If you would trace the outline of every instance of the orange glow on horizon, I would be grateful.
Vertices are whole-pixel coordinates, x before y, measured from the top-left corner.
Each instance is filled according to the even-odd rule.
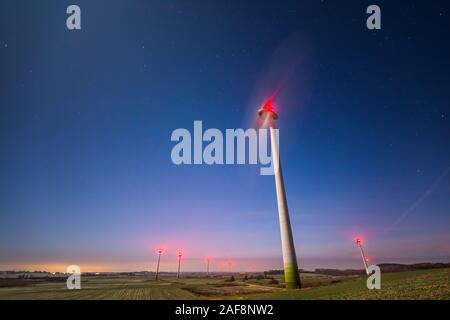
[[[52,263],[37,262],[35,263],[9,263],[0,265],[0,270],[31,271],[29,272],[38,271],[56,272],[65,273],[68,266],[75,263]],[[81,272],[104,272],[113,271],[108,269],[105,264],[81,263],[76,265],[80,266]]]

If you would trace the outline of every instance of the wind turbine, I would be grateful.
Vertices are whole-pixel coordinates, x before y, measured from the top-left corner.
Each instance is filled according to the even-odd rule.
[[[280,228],[282,248],[285,280],[285,286],[290,289],[301,288],[301,283],[298,268],[296,255],[292,232],[286,196],[280,160],[277,135],[278,135],[278,131],[276,128],[276,121],[278,118],[274,105],[272,104],[273,96],[271,96],[258,111],[258,115],[263,127],[269,127],[271,142],[271,149],[275,175],[276,192],[278,208]]]

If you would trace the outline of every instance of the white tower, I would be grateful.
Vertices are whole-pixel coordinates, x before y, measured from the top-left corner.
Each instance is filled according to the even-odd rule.
[[[281,165],[280,161],[277,135],[275,121],[278,117],[272,104],[272,97],[258,111],[259,119],[262,121],[263,127],[269,127],[271,140],[271,148],[275,177],[276,190],[279,218],[283,258],[285,281],[286,288],[292,289],[301,287],[296,255],[291,226],[288,208],[285,191]]]
[[[367,275],[369,275],[368,266],[367,262],[368,260],[365,255],[363,250],[361,242],[362,242],[361,239],[357,238],[355,242],[358,247],[359,247],[361,255],[366,272]]]

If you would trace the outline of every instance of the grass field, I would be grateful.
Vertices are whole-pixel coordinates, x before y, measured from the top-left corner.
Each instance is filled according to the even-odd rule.
[[[7,285],[0,288],[0,299],[128,299],[132,300],[141,299],[450,299],[450,268],[406,272],[386,273],[382,274],[381,290],[368,290],[365,285],[365,277],[355,276],[338,277],[310,274],[301,274],[303,288],[298,290],[285,290],[281,285],[267,279],[251,279],[244,281],[236,276],[236,281],[227,281],[229,277],[205,278],[183,278],[167,277],[157,281],[150,277],[142,276],[82,277],[82,290],[67,290],[64,282],[57,282],[53,281],[33,283],[26,285],[22,283],[18,286]],[[279,277],[275,279],[281,282],[283,278]]]

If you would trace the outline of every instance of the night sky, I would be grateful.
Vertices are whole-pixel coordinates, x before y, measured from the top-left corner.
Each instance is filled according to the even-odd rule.
[[[371,263],[437,261],[450,261],[450,44],[448,37],[450,26],[449,1],[135,1],[29,1],[5,0],[0,2],[0,270],[19,269],[64,270],[68,264],[79,264],[83,271],[155,270],[155,248],[162,245],[167,249],[162,260],[163,270],[174,270],[177,249],[185,251],[185,270],[204,270],[203,257],[214,256],[213,270],[265,270],[282,266],[274,177],[259,175],[260,165],[174,165],[171,160],[171,132],[179,127],[193,131],[193,120],[202,120],[204,128],[248,128],[262,102],[278,88],[280,144],[287,195],[300,268],[312,269],[321,267],[362,268],[353,238],[360,235]],[[82,30],[69,31],[66,27],[66,7],[72,3],[81,6]],[[366,29],[366,7],[371,4],[380,5],[382,30]]]

